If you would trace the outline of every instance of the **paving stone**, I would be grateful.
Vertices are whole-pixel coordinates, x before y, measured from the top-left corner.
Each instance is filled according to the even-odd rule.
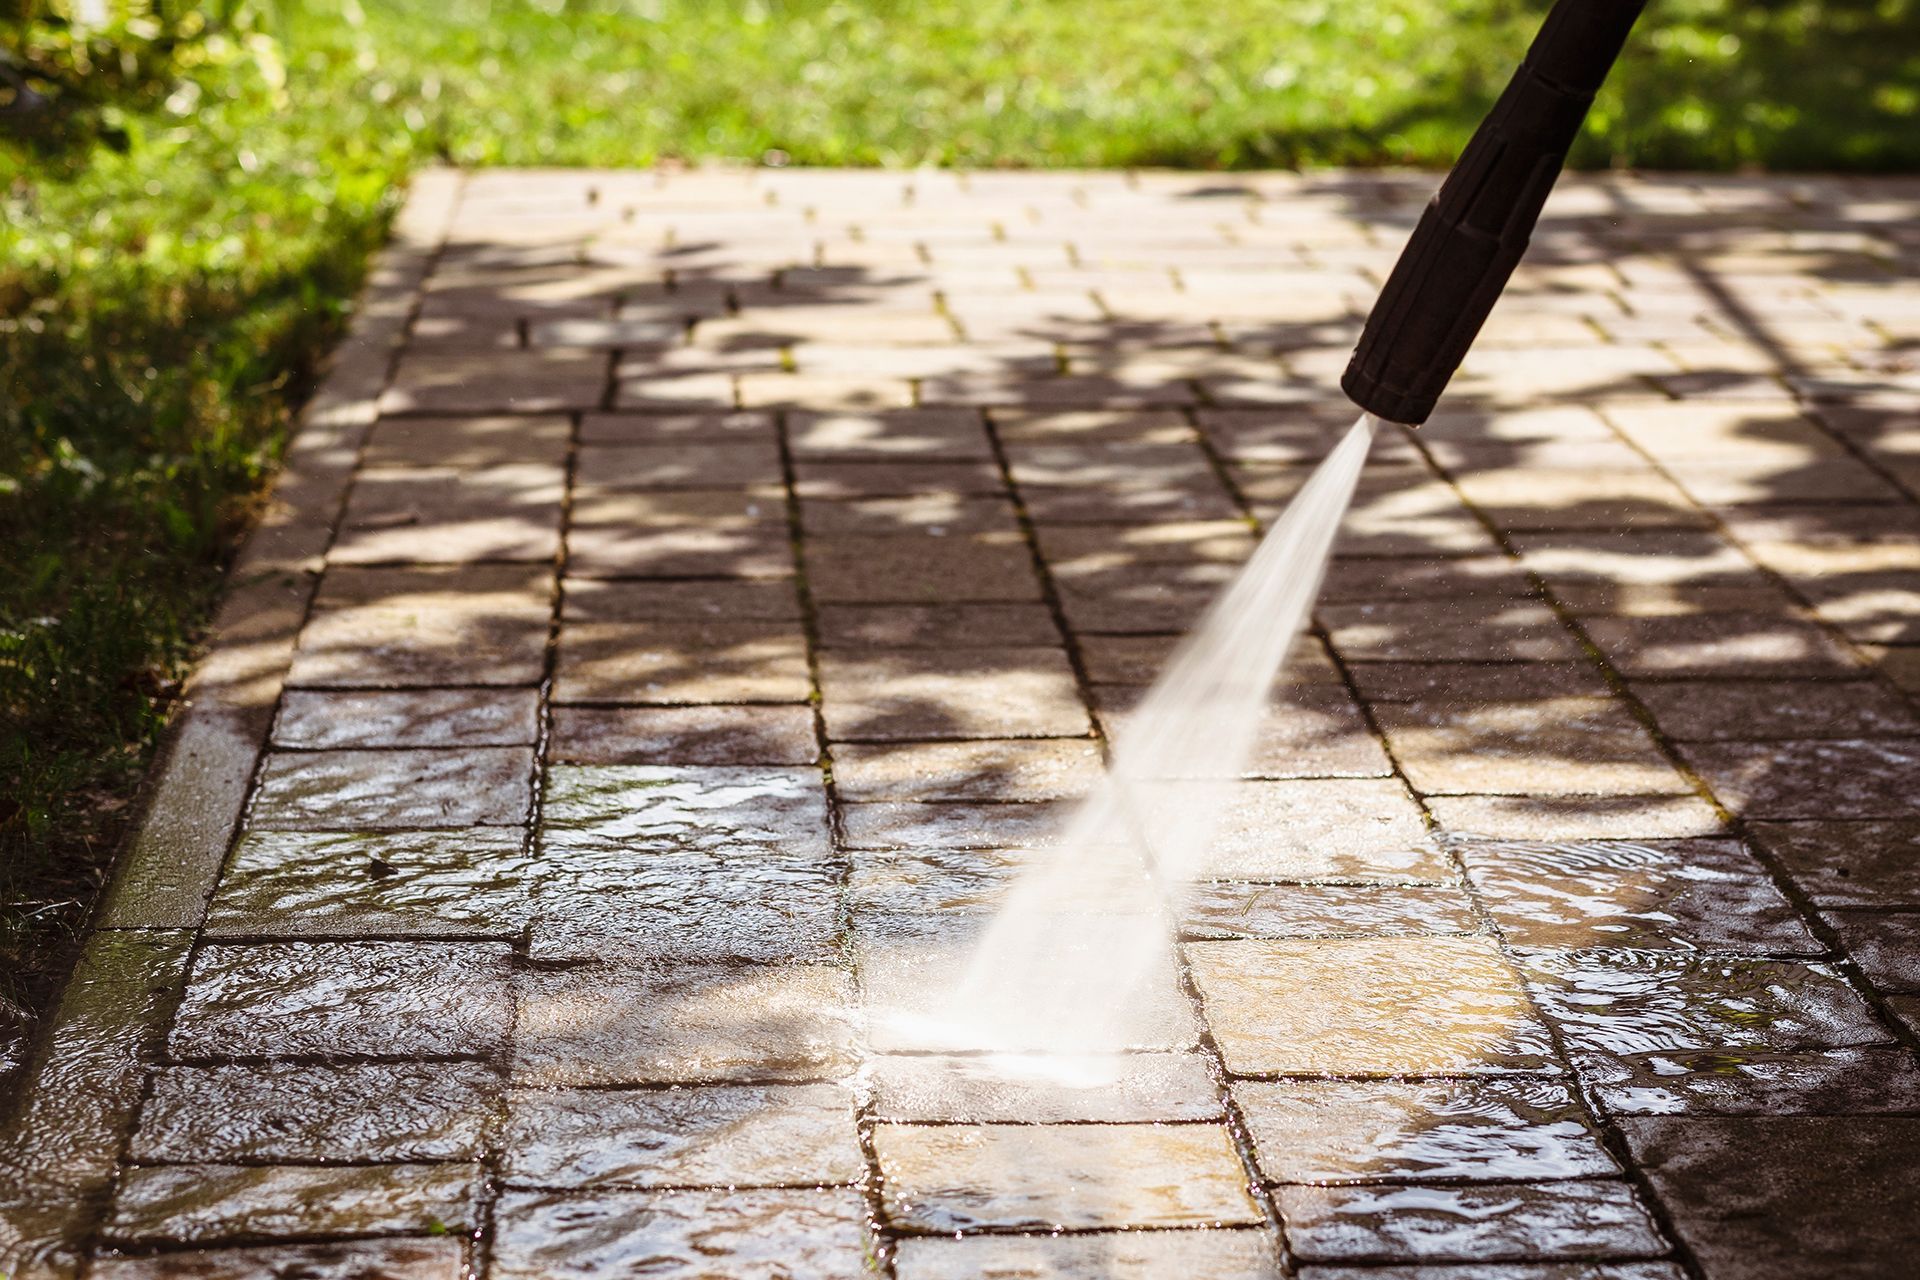
[[[488,1274],[500,1280],[576,1280],[620,1274],[672,1276],[725,1276],[732,1280],[861,1280],[871,1274],[865,1203],[853,1190],[747,1190],[564,1193],[510,1192],[502,1196]]]
[[[582,445],[575,466],[579,487],[596,495],[632,490],[673,489],[701,490],[779,484],[784,480],[779,452],[773,440],[744,443],[717,443],[709,439],[657,444]]]
[[[705,620],[724,621],[759,620],[799,621],[801,615],[796,590],[791,582],[746,579],[690,581],[608,581],[568,578],[563,583],[562,622],[619,622]]]
[[[1711,1278],[1751,1275],[1757,1260],[1764,1260],[1765,1274],[1785,1280],[1883,1277],[1907,1271],[1920,1239],[1920,1219],[1888,1208],[1911,1203],[1920,1195],[1920,1119],[1889,1117],[1665,1117],[1621,1122],[1628,1142],[1685,1243]]]
[[[295,689],[284,693],[274,726],[273,742],[280,746],[313,750],[376,747],[461,747],[531,745],[538,736],[539,697],[534,689],[432,689],[397,691],[324,692]]]
[[[1662,585],[1686,588],[1759,585],[1759,573],[1739,550],[1715,534],[1705,531],[1659,529],[1638,531],[1617,529],[1599,532],[1514,532],[1509,540],[1519,552],[1524,567],[1544,579],[1555,592],[1598,583],[1614,590],[1623,585]]]
[[[1221,809],[1212,845],[1198,874],[1216,878],[1259,881],[1340,880],[1368,883],[1413,883],[1453,879],[1451,864],[1427,843],[1418,809],[1396,781],[1382,779],[1256,781],[1219,784]]]
[[[558,762],[589,764],[678,764],[699,765],[812,764],[819,756],[812,709],[802,706],[733,706],[677,707],[554,707],[549,757]]]
[[[1920,992],[1920,914],[1846,911],[1825,913],[1824,920],[1839,936],[1841,944],[1875,988],[1883,992]]]
[[[1566,1179],[1618,1174],[1619,1170],[1568,1085],[1553,1080],[1494,1079],[1422,1083],[1333,1081],[1239,1082],[1232,1088],[1251,1135],[1262,1177],[1271,1182],[1325,1184],[1436,1180],[1507,1181]]]
[[[1217,1086],[1200,1055],[1187,1053],[1140,1053],[1136,1054],[998,1055],[985,1058],[957,1055],[882,1055],[871,1060],[872,1114],[879,1120],[925,1123],[1026,1123],[1043,1124],[1193,1121],[1221,1119],[1224,1110]]]
[[[988,497],[941,493],[831,501],[806,499],[800,505],[801,528],[810,536],[863,535],[867,536],[912,535],[943,536],[956,533],[1018,532],[1018,519],[1010,498]]]
[[[1772,614],[1719,613],[1684,616],[1655,616],[1624,618],[1592,618],[1583,622],[1584,629],[1609,662],[1629,678],[1668,677],[1790,677],[1847,678],[1863,674],[1858,663],[1814,624]]]
[[[879,412],[797,413],[789,415],[787,426],[789,448],[796,458],[889,460],[903,457],[963,461],[993,462],[993,453],[980,413],[968,409],[922,409]]]
[[[1375,603],[1408,605],[1422,601],[1434,602],[1432,612],[1441,613],[1446,605],[1474,601],[1503,610],[1537,603],[1532,586],[1520,566],[1507,555],[1490,555],[1454,558],[1391,558],[1336,556],[1328,566],[1320,599],[1327,604]]]
[[[461,1233],[474,1225],[480,1171],[473,1165],[396,1164],[354,1167],[196,1165],[131,1168],[123,1176],[102,1235],[113,1244],[131,1245],[158,1243],[207,1244],[239,1239],[282,1236],[354,1236]]]
[[[1853,738],[1920,735],[1920,714],[1890,689],[1874,681],[1715,681],[1636,682],[1634,693],[1654,715],[1664,733],[1677,740],[1725,740],[1760,741],[1779,739]]]
[[[1756,822],[1749,826],[1757,843],[1779,862],[1816,904],[1826,907],[1920,906],[1920,820]]]
[[[516,933],[525,925],[528,889],[543,874],[522,831],[507,828],[472,828],[455,830],[346,833],[253,831],[241,837],[208,910],[208,935],[353,937],[406,935],[499,937]]]
[[[598,408],[607,391],[610,363],[605,353],[545,350],[541,351],[495,351],[477,355],[413,351],[403,357],[392,383],[379,402],[383,413],[485,414],[498,412],[541,413]]]
[[[1889,1042],[1890,1035],[1831,965],[1631,950],[1539,952],[1523,960],[1522,969],[1543,1010],[1572,1049],[1617,1055],[1691,1049],[1752,1050],[1822,1049]]]
[[[1755,819],[1901,818],[1920,814],[1920,790],[1909,785],[1920,773],[1920,738],[1794,741],[1774,743],[1690,743],[1682,750],[1728,808]]]
[[[914,1237],[899,1242],[894,1268],[901,1280],[971,1280],[988,1276],[1000,1280],[1148,1280],[1179,1273],[1211,1280],[1277,1280],[1281,1274],[1276,1247],[1266,1232],[1240,1229],[1180,1229],[1145,1232],[1106,1232],[1065,1235],[999,1235],[956,1238]]]
[[[86,1273],[90,1280],[173,1280],[186,1275],[198,1280],[459,1280],[465,1272],[465,1252],[459,1239],[395,1239],[223,1249],[172,1251],[148,1256],[95,1258]]]
[[[1053,842],[1070,809],[1062,803],[989,804],[892,802],[843,804],[840,809],[843,848],[858,849],[975,849],[1039,847]]]
[[[1456,835],[1501,840],[1552,841],[1585,841],[1611,839],[1654,840],[1725,834],[1725,824],[1712,806],[1696,795],[1582,797],[1434,796],[1425,801],[1442,829]]]
[[[1056,563],[1051,566],[1064,617],[1075,632],[1142,633],[1183,633],[1233,579],[1238,566],[1210,561],[1178,562],[1131,561],[1116,557],[1109,562],[1090,565]]]
[[[1005,497],[1008,485],[997,466],[986,462],[954,463],[933,461],[845,462],[796,458],[794,493],[805,502],[813,500],[856,500],[925,495]]]
[[[497,1091],[495,1072],[480,1064],[330,1064],[272,1063],[259,1065],[164,1068],[155,1074],[130,1150],[131,1158],[144,1164],[221,1162],[230,1164],[455,1161],[479,1159],[482,1129]]]
[[[1094,1126],[969,1125],[922,1128],[882,1123],[873,1133],[873,1146],[881,1170],[883,1210],[890,1226],[919,1233],[957,1233],[985,1228],[1065,1229],[1236,1225],[1258,1223],[1262,1215],[1246,1189],[1244,1172],[1225,1127],[1213,1125]]]
[[[1355,662],[1350,669],[1355,690],[1369,703],[1409,702],[1466,707],[1480,703],[1510,701],[1542,701],[1561,698],[1610,696],[1611,691],[1598,668],[1584,664],[1535,662],[1487,663],[1389,663]]]
[[[1102,776],[1099,752],[1093,743],[1074,740],[1008,740],[952,743],[885,744],[847,744],[835,750],[835,781],[840,798],[853,802],[902,801],[1041,801],[1084,796]]]
[[[578,525],[568,535],[568,571],[583,578],[634,579],[695,577],[784,578],[793,574],[792,550],[785,527],[770,524],[731,528],[650,522],[625,525]]]
[[[1376,885],[1262,885],[1210,880],[1188,888],[1179,910],[1182,934],[1194,939],[1424,936],[1478,932],[1466,895],[1454,889]]]
[[[564,468],[553,464],[519,464],[472,468],[363,468],[357,475],[327,560],[346,564],[469,563],[506,560],[549,561],[558,553],[565,481]]]
[[[1912,1111],[1920,1101],[1920,1064],[1901,1047],[1862,1047],[1819,1051],[1778,1052],[1718,1049],[1670,1050],[1633,1054],[1574,1054],[1574,1065],[1601,1107],[1615,1116],[1684,1114],[1715,1115],[1859,1114]]]
[[[1521,947],[1632,947],[1820,956],[1823,951],[1758,861],[1734,840],[1694,840],[1640,844],[1623,842],[1553,843],[1458,843],[1453,845],[1486,907],[1510,942]]]
[[[1147,564],[1184,565],[1209,562],[1238,565],[1250,557],[1257,544],[1253,529],[1243,518],[1230,519],[1072,525],[1040,525],[1033,532],[1044,559],[1063,575],[1088,574]]]
[[[650,489],[608,486],[595,483],[578,484],[569,513],[569,525],[576,531],[597,526],[644,527],[652,530],[693,529],[708,531],[778,530],[784,533],[789,526],[788,502],[780,478],[753,480],[721,472],[709,484]],[[676,451],[696,449],[705,442],[695,438],[676,447]]]
[[[649,413],[643,414],[591,413],[582,416],[579,438],[582,445],[615,446],[666,445],[707,442],[716,443],[773,445],[779,437],[775,415],[761,412],[736,412],[732,413]]]
[[[199,952],[167,1045],[177,1059],[224,1056],[292,1057],[309,1054],[359,1054],[405,1056],[490,1053],[504,1044],[511,1015],[507,976],[508,947],[500,944],[363,941],[205,946]]]
[[[962,738],[1073,737],[1091,733],[1091,723],[1065,652],[1058,648],[956,648],[941,650],[887,650],[829,651],[820,655],[819,674],[827,734],[835,740],[916,740]]]
[[[885,603],[940,604],[968,601],[1019,602],[1042,598],[1028,548],[1016,535],[991,534],[877,537],[865,536],[814,537],[804,547],[809,585],[815,599],[823,603]]]
[[[1390,662],[1569,661],[1581,656],[1571,637],[1550,609],[1533,602],[1507,602],[1489,608],[1452,601],[1387,602],[1321,606],[1315,614],[1327,628],[1334,650],[1350,662]]]
[[[429,685],[536,685],[543,675],[551,612],[551,569],[504,565],[405,569],[333,568],[323,577],[314,612],[301,632],[288,679],[290,685],[345,688],[387,688]]]
[[[818,769],[768,766],[555,766],[550,767],[539,838],[546,848],[603,849],[637,855],[701,852],[722,855],[768,850],[827,859],[831,853],[823,779]]]
[[[1468,1262],[1478,1266],[1504,1260],[1523,1260],[1657,1257],[1667,1251],[1656,1227],[1624,1182],[1562,1182],[1502,1186],[1282,1187],[1275,1192],[1294,1256],[1304,1262]]]
[[[1707,520],[1680,487],[1649,465],[1619,469],[1542,467],[1536,459],[1503,468],[1473,469],[1458,475],[1457,481],[1465,500],[1502,530],[1615,530],[1623,528],[1703,527]]]
[[[801,1081],[844,1078],[855,1068],[852,986],[844,970],[814,965],[735,968],[709,965],[682,965],[663,970],[599,967],[532,972],[522,976],[515,1029],[514,1072],[516,1083],[539,1087],[744,1081]]]
[[[1675,1263],[1660,1261],[1631,1261],[1602,1263],[1570,1262],[1469,1264],[1464,1266],[1446,1264],[1376,1267],[1308,1266],[1299,1270],[1300,1280],[1685,1280],[1686,1273]]]
[[[967,605],[829,605],[818,611],[819,644],[824,648],[865,649],[1059,646],[1061,636],[1050,612],[1041,604],[975,604]]]
[[[1389,777],[1393,767],[1377,738],[1371,733],[1357,703],[1345,689],[1330,685],[1285,685],[1275,690],[1257,728],[1257,734],[1241,776],[1246,778]],[[1137,686],[1096,686],[1093,691],[1101,726],[1109,739],[1124,741],[1133,711],[1146,691]]]
[[[1534,702],[1504,702],[1471,704],[1413,702],[1380,704],[1374,712],[1409,783],[1425,794],[1572,794],[1599,795],[1683,793],[1691,788],[1622,704],[1611,700],[1565,698]]]
[[[459,750],[333,751],[267,754],[249,812],[249,825],[256,830],[420,829],[522,824],[531,812],[533,753],[526,748],[468,748]]]
[[[562,627],[553,694],[557,702],[612,702],[638,704],[704,704],[761,701],[805,702],[811,691],[804,635],[793,624],[753,621],[700,621],[688,622],[575,623]]]
[[[833,1085],[717,1086],[627,1091],[595,1090],[514,1091],[503,1136],[502,1176],[512,1185],[551,1187],[740,1187],[847,1185],[859,1181],[866,1171],[858,1143],[852,1095]]]
[[[1192,942],[1185,947],[1193,977],[1206,1004],[1206,1016],[1230,1071],[1241,1075],[1383,1075],[1535,1071],[1552,1068],[1552,1046],[1519,981],[1491,941],[1478,938],[1399,938],[1298,941]]]

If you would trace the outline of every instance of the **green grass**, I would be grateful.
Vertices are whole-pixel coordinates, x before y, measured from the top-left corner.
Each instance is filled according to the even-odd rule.
[[[252,39],[216,46],[164,104],[111,111],[131,149],[64,166],[0,149],[0,540],[0,872],[0,1059],[5,1059],[6,1005],[44,1001],[60,946],[81,921],[230,550],[393,205],[395,186],[416,163],[641,165],[669,158],[833,164],[1296,166],[1375,163],[1445,165],[1506,78],[1543,6],[1510,0],[1226,0],[1200,6],[1153,0],[599,0],[365,0],[303,5],[282,0]],[[1575,156],[1583,164],[1914,169],[1920,159],[1920,0],[1656,0]]]

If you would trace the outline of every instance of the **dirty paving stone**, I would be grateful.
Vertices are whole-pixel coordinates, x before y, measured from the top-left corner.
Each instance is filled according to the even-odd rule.
[[[827,605],[818,612],[819,641],[823,649],[882,649],[972,647],[1058,647],[1062,638],[1050,612],[1042,604],[958,604],[954,605]]]
[[[255,1238],[460,1233],[474,1225],[480,1181],[480,1168],[469,1164],[398,1164],[363,1166],[248,1166],[198,1164],[132,1168],[123,1175],[102,1235],[116,1245],[220,1243]]]
[[[998,1055],[985,1059],[960,1055],[882,1055],[871,1061],[872,1112],[878,1120],[914,1123],[1109,1123],[1219,1120],[1224,1108],[1203,1057],[1182,1053],[1064,1055]]]
[[[1194,939],[1424,936],[1475,933],[1480,929],[1468,898],[1456,889],[1393,885],[1267,885],[1205,880],[1186,890],[1179,912],[1182,935]]]
[[[1303,1262],[1391,1263],[1402,1262],[1457,1262],[1479,1264],[1502,1261],[1657,1257],[1668,1251],[1653,1222],[1625,1182],[1608,1181],[1561,1181],[1511,1185],[1343,1187],[1281,1186],[1274,1191],[1294,1255]]]
[[[756,1085],[637,1090],[517,1090],[511,1095],[503,1138],[502,1175],[510,1185],[544,1187],[753,1187],[849,1185],[866,1173],[857,1138],[853,1095],[834,1085]]]
[[[1920,1063],[1903,1047],[1864,1047],[1818,1051],[1674,1050],[1629,1054],[1574,1053],[1573,1065],[1601,1106],[1611,1115],[1739,1115],[1864,1114],[1920,1110]]]
[[[552,1193],[509,1191],[500,1200],[488,1274],[498,1280],[585,1280],[613,1275],[723,1276],[730,1280],[864,1280],[871,1275],[865,1203],[855,1190],[693,1189],[685,1190]]]
[[[458,750],[324,751],[305,753],[275,752],[266,757],[249,812],[249,826],[259,830],[320,830],[453,828],[486,825],[518,825],[527,821],[532,803],[533,752],[526,748],[470,748]]]
[[[140,1163],[323,1163],[475,1160],[480,1156],[481,1133],[499,1089],[494,1069],[477,1063],[344,1063],[334,1064],[272,1063],[261,1065],[163,1068],[155,1074],[129,1153]]]
[[[910,1237],[899,1242],[894,1273],[902,1280],[1126,1280],[1158,1280],[1178,1274],[1202,1280],[1279,1280],[1282,1274],[1274,1241],[1265,1231],[1245,1229],[1174,1229],[1170,1230],[1023,1235],[983,1235],[958,1238]]]
[[[1920,819],[1881,821],[1761,821],[1748,824],[1756,842],[1776,859],[1812,901],[1824,908],[1920,906]]]
[[[1830,912],[1823,919],[1839,935],[1840,943],[1875,988],[1883,992],[1904,993],[1920,992],[1920,913]]]
[[[1240,1225],[1260,1222],[1261,1214],[1245,1187],[1245,1176],[1225,1128],[1217,1125],[952,1125],[925,1128],[882,1123],[874,1132],[873,1145],[882,1173],[883,1210],[890,1225],[914,1233],[959,1233],[987,1228],[1066,1229]]]
[[[384,1239],[344,1242],[176,1251],[136,1257],[104,1256],[94,1259],[86,1274],[89,1280],[279,1280],[461,1280],[467,1264],[462,1240],[443,1238],[428,1239]]]
[[[1888,819],[1920,816],[1920,788],[1911,785],[1920,774],[1920,738],[1772,742],[1688,743],[1681,750],[1727,807],[1751,819]]]
[[[1442,830],[1458,838],[1538,842],[1584,842],[1617,839],[1644,841],[1726,835],[1726,824],[1712,806],[1696,795],[1548,796],[1465,795],[1428,797],[1426,803]]]
[[[312,1054],[357,1054],[405,1056],[490,1054],[504,1046],[513,1011],[508,985],[509,948],[502,944],[362,941],[208,945],[199,952],[168,1042],[170,1053],[182,1059],[234,1056],[289,1057]]]
[[[1688,1280],[1677,1263],[1662,1261],[1629,1261],[1625,1262],[1528,1262],[1458,1265],[1444,1263],[1429,1265],[1413,1264],[1381,1267],[1305,1266],[1298,1273],[1300,1280]]]
[[[1232,1090],[1248,1125],[1262,1177],[1271,1182],[1324,1184],[1436,1180],[1508,1181],[1565,1179],[1617,1175],[1619,1170],[1567,1083],[1517,1077],[1426,1082],[1289,1081],[1236,1083]]]
[[[707,765],[810,764],[819,756],[812,709],[804,706],[737,705],[681,707],[554,707],[548,758],[558,762],[581,764],[662,764]]]

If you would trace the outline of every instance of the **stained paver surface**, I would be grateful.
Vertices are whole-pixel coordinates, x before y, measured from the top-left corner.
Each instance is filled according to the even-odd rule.
[[[1186,629],[1354,416],[1335,384],[1365,311],[1434,181],[1424,176],[674,171],[423,176],[252,544],[95,934],[0,1141],[0,1268],[18,1276],[959,1277],[1648,1280],[1909,1275],[1920,1237],[1920,301],[1920,182],[1805,179],[1571,177],[1438,417],[1377,440],[1313,625],[1240,780],[1138,1052],[1086,1064],[1096,1087],[1016,1076],[894,1036],[873,1013],[960,957]]]

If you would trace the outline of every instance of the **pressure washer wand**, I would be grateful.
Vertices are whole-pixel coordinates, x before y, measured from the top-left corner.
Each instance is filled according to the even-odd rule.
[[[1556,0],[1522,64],[1424,212],[1373,309],[1341,383],[1351,400],[1380,418],[1413,426],[1427,420],[1526,250],[1533,229],[1595,95],[1620,52],[1646,0]]]

